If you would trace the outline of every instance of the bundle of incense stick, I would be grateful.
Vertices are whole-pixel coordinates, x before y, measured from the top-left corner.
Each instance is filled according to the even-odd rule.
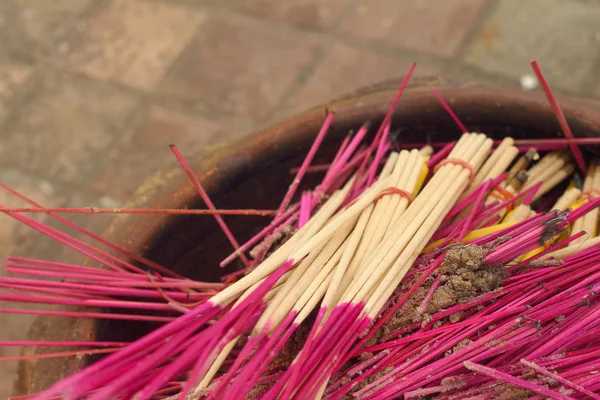
[[[0,278],[0,300],[24,303],[78,306],[78,310],[5,308],[0,311],[66,317],[153,321],[165,324],[134,342],[3,342],[5,346],[63,346],[75,348],[57,353],[22,356],[18,359],[106,354],[103,358],[44,391],[19,398],[65,399],[269,399],[526,398],[600,398],[599,356],[600,352],[600,306],[596,299],[600,284],[600,243],[597,232],[600,180],[600,167],[592,161],[589,170],[536,62],[532,65],[548,95],[568,142],[539,139],[522,145],[511,137],[495,142],[482,133],[469,133],[438,92],[433,92],[463,133],[456,141],[430,146],[403,144],[402,149],[390,140],[392,114],[415,66],[410,69],[381,124],[375,131],[368,122],[343,140],[329,165],[310,165],[336,116],[329,112],[302,165],[292,171],[295,175],[277,210],[217,210],[177,147],[171,148],[209,210],[112,210],[116,212],[212,214],[235,251],[220,264],[224,266],[239,258],[242,268],[217,283],[194,281],[106,241],[60,216],[60,212],[109,212],[96,209],[47,209],[4,185],[0,186],[30,204],[30,209],[0,207],[0,211],[95,261],[100,268],[10,256],[5,269],[19,277]],[[221,216],[229,214],[273,217],[257,235],[240,245]],[[27,216],[27,212],[42,212],[121,254],[120,258]],[[297,193],[307,173],[325,173],[317,188]],[[586,176],[581,189],[570,178],[577,169]]]

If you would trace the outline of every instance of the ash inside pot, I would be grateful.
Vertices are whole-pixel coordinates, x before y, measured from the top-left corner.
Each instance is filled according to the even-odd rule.
[[[431,314],[454,305],[468,301],[482,294],[496,290],[507,276],[506,270],[503,265],[485,265],[483,261],[486,252],[482,247],[475,245],[465,245],[452,248],[446,252],[445,258],[440,267],[442,285],[436,290],[427,308],[426,313]]]

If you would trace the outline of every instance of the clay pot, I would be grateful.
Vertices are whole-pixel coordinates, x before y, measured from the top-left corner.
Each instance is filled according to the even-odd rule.
[[[390,81],[362,89],[330,103],[313,109],[260,132],[217,147],[196,152],[188,148],[181,149],[213,200],[221,208],[276,208],[291,180],[289,169],[300,164],[325,117],[326,109],[335,110],[336,117],[318,157],[328,160],[341,139],[352,129],[356,129],[365,121],[379,122],[383,117],[400,81]],[[403,96],[394,114],[393,127],[401,130],[400,139],[404,142],[433,140],[453,140],[461,133],[430,92],[433,86],[440,92],[471,131],[481,131],[498,139],[508,135],[515,137],[561,137],[558,124],[542,93],[526,94],[516,90],[497,88],[430,78],[415,81]],[[119,215],[105,233],[106,238],[131,251],[136,252],[192,278],[216,280],[224,271],[218,268],[218,262],[232,250],[212,218],[207,216]],[[108,322],[83,319],[42,317],[35,320],[29,335],[29,340],[129,340],[152,328],[149,324],[113,321]],[[146,180],[126,206],[132,208],[204,208],[180,166],[174,164]],[[14,387],[15,396],[38,391],[81,368],[91,359],[85,358],[63,358],[22,362],[19,366]],[[600,129],[600,102],[565,97],[559,99],[573,132],[580,137],[598,136]],[[227,221],[236,237],[243,241],[260,227],[264,217],[226,217]],[[58,349],[32,348],[27,353],[50,352]]]

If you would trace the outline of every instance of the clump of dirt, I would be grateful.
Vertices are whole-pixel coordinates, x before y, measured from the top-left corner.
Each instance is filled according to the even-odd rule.
[[[493,291],[500,287],[507,275],[506,270],[503,265],[486,265],[483,261],[487,251],[478,245],[465,245],[455,247],[448,250],[440,267],[442,285],[435,292],[426,309],[426,314],[432,314],[460,303],[466,302],[482,294]]]

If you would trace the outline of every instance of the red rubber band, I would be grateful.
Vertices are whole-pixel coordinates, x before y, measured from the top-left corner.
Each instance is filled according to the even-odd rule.
[[[502,202],[510,200],[514,197],[514,194],[504,188],[500,186],[496,186],[492,192],[491,191],[491,195]],[[514,203],[510,203],[507,207],[509,211],[513,209],[514,207]]]
[[[489,194],[493,197],[498,200],[502,202],[506,200],[505,196],[502,195],[502,193],[495,191],[493,191]]]
[[[499,192],[504,196],[506,200],[509,200],[513,198],[514,196],[514,194],[508,190],[500,186],[496,186],[495,190]]]
[[[414,198],[412,194],[404,190],[394,187],[388,187],[384,189],[380,192],[380,194],[376,197],[376,201],[387,195],[393,194],[397,194],[407,199],[409,205],[413,202]]]
[[[589,189],[583,192],[580,197],[583,199],[593,200],[599,197],[600,197],[600,189],[599,189],[593,188],[595,189]]]
[[[438,163],[434,169],[434,173],[438,171],[441,167],[447,164],[451,164],[458,165],[463,167],[469,171],[469,186],[471,185],[475,177],[475,175],[474,168],[467,162],[463,160],[456,158],[447,158]]]

